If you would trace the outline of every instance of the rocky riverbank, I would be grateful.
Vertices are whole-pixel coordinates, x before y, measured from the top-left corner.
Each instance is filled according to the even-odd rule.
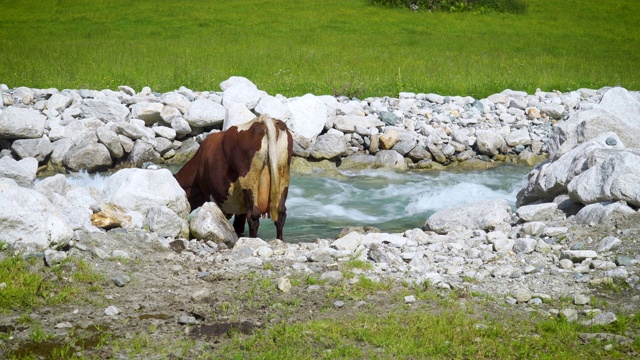
[[[426,94],[400,94],[399,98],[355,100],[309,95],[294,99],[266,95],[245,79],[234,77],[221,85],[222,92],[195,93],[187,89],[159,95],[146,89],[137,94],[125,86],[118,91],[65,91],[4,88],[0,127],[3,148],[0,163],[0,239],[13,250],[42,255],[47,266],[56,265],[68,257],[86,259],[113,281],[106,309],[86,308],[87,314],[99,311],[101,324],[136,317],[142,306],[155,311],[180,303],[168,316],[171,324],[195,324],[208,317],[185,309],[204,306],[220,295],[215,283],[251,273],[274,281],[281,293],[308,293],[339,284],[349,286],[361,281],[424,284],[441,289],[488,294],[520,309],[592,324],[610,324],[617,321],[617,313],[637,313],[640,287],[640,212],[640,135],[640,94],[619,88],[577,91],[568,94],[538,92],[535,96],[509,90],[482,100]],[[193,152],[204,133],[249,119],[255,112],[286,118],[296,138],[297,169],[305,170],[311,160],[316,166],[351,167],[433,168],[465,161],[526,161],[548,153],[548,160],[535,167],[519,197],[515,212],[503,201],[488,201],[440,211],[425,220],[425,227],[394,234],[380,233],[374,228],[348,228],[336,238],[297,244],[236,237],[215,206],[203,207],[191,217],[184,194],[167,169],[121,169],[111,177],[103,190],[73,185],[61,174],[35,182],[38,168],[79,170],[168,161]],[[604,288],[621,288],[623,295],[616,299],[616,311],[605,309],[592,299]],[[356,260],[369,265],[353,270],[357,277],[346,279],[343,264]],[[320,284],[292,284],[291,279],[302,275],[316,276]],[[157,285],[178,290],[175,295],[157,296]],[[73,321],[74,315],[64,312],[60,321]],[[124,266],[119,265],[123,260],[139,262],[137,266]],[[629,334],[623,341],[634,341],[638,335]]]
[[[9,89],[5,84],[0,86],[3,107],[0,111],[0,144],[3,155],[18,159],[35,157],[40,167],[54,171],[93,171],[122,166],[140,167],[144,162],[183,162],[193,154],[197,145],[209,132],[221,130],[263,114],[286,120],[296,139],[295,156],[313,161],[329,160],[342,166],[386,166],[400,169],[413,168],[439,168],[473,159],[521,162],[532,165],[540,161],[547,153],[545,142],[554,123],[568,118],[578,111],[591,108],[600,101],[607,89],[595,90],[583,89],[568,93],[538,91],[534,94],[508,90],[479,100],[468,97],[428,94],[400,93],[398,98],[369,98],[361,100],[342,97],[306,95],[293,98],[266,94],[245,78],[233,77],[219,84],[222,90],[197,92],[183,87],[176,91],[161,94],[145,88],[138,92],[128,86],[121,86],[118,91],[35,89],[20,87]]]

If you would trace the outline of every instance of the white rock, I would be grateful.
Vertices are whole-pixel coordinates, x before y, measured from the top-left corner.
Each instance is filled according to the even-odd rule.
[[[287,121],[288,128],[294,133],[309,139],[313,139],[321,133],[327,121],[327,107],[323,101],[317,97],[311,94],[306,94],[304,96],[290,100],[287,104],[290,113],[290,117]]]
[[[185,113],[184,118],[191,127],[204,127],[215,126],[223,123],[227,115],[227,109],[221,104],[208,99],[196,99],[191,105],[188,111]]]

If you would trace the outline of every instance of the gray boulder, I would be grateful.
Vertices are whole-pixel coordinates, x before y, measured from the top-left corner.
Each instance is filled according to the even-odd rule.
[[[124,105],[118,102],[108,100],[96,99],[85,99],[81,107],[81,110],[85,118],[95,117],[106,123],[111,122],[119,122],[124,121],[129,117],[130,113],[129,109]]]
[[[607,202],[590,204],[584,207],[575,215],[574,220],[578,223],[588,225],[604,225],[617,226],[623,224],[627,224],[631,223],[635,225],[640,221],[640,214],[635,210],[630,207],[624,202],[620,201],[621,202]]]
[[[199,128],[219,125],[223,123],[227,113],[226,108],[221,104],[208,99],[196,99],[191,105],[188,111],[185,113],[184,118],[190,126]]]
[[[224,243],[233,246],[238,239],[236,234],[232,226],[222,212],[214,202],[207,202],[195,211],[189,225],[192,236],[196,239],[206,241],[211,240],[217,243]]]
[[[71,105],[73,101],[73,97],[64,94],[58,93],[53,93],[46,103],[46,108],[50,110],[54,110],[60,113],[61,112]]]
[[[375,163],[376,167],[380,167],[393,169],[402,171],[407,169],[407,165],[405,161],[403,156],[397,152],[393,150],[382,150],[375,154]]]
[[[33,186],[36,177],[38,166],[38,161],[34,158],[25,158],[19,161],[15,160],[9,156],[0,158],[0,178],[8,178],[13,180],[20,186],[29,188]]]
[[[476,142],[478,149],[481,153],[489,156],[494,155],[501,153],[506,153],[508,149],[507,144],[504,139],[501,135],[493,131],[487,130],[481,130],[476,132]]]
[[[177,238],[177,237],[188,238],[189,232],[189,224],[187,220],[180,217],[173,211],[166,206],[157,206],[149,209],[149,210],[145,219],[145,224],[148,225],[150,231],[156,232],[159,236]]]
[[[44,132],[46,117],[37,111],[29,108],[9,107],[0,112],[0,139],[15,139],[40,138]]]
[[[347,151],[347,145],[344,139],[344,137],[337,134],[327,133],[318,137],[309,150],[309,153],[311,157],[318,160],[329,159],[333,159],[337,157],[346,155]]]
[[[640,150],[635,149],[633,150],[622,150],[609,152],[609,158],[583,172],[574,178],[568,185],[569,195],[572,201],[587,204],[609,201],[624,201],[637,207],[640,206],[640,184],[637,179],[640,179]]]
[[[559,195],[567,193],[567,186],[571,180],[589,167],[589,162],[594,162],[605,157],[592,154],[598,150],[620,149],[624,148],[624,144],[620,140],[615,133],[609,132],[605,132],[567,152],[561,157],[550,163],[545,163],[535,169],[530,173],[527,187],[518,194],[518,205],[530,203],[540,199],[550,200]]]
[[[511,219],[511,208],[506,200],[488,200],[460,206],[444,210],[437,212],[429,217],[423,228],[441,234],[445,234],[454,230],[486,230],[491,231],[504,228],[510,228],[509,223]]]
[[[291,117],[287,121],[287,125],[292,132],[309,139],[313,139],[321,133],[328,119],[327,114],[327,107],[321,99],[311,94],[306,95],[290,100],[287,105]]]
[[[162,121],[161,115],[160,115],[164,107],[164,105],[160,103],[152,102],[141,102],[134,104],[131,108],[131,119],[140,119],[144,121],[146,125],[151,125],[158,122]]]
[[[223,98],[222,103],[226,108],[230,104],[242,104],[249,110],[254,109],[259,103],[261,98],[267,94],[263,91],[260,91],[251,81],[247,80],[248,81],[236,82],[234,83],[223,90]]]
[[[106,147],[113,158],[117,159],[121,158],[124,154],[124,150],[118,137],[118,134],[113,130],[106,126],[103,126],[96,129],[96,135],[99,142],[106,146]]]
[[[189,213],[189,204],[184,191],[175,179],[170,171],[166,169],[154,170],[132,169],[122,169],[113,174],[107,182],[103,191],[103,199],[126,210],[135,211],[146,216],[151,208],[159,206],[166,206],[177,214],[181,218],[186,219]]]
[[[109,150],[104,145],[97,142],[84,142],[79,145],[75,145],[68,150],[64,156],[63,161],[64,165],[73,171],[85,170],[91,172],[101,170],[109,167],[112,163]]]
[[[45,248],[52,244],[61,244],[66,243],[73,237],[73,230],[66,222],[55,206],[50,203],[46,196],[34,190],[21,187],[12,179],[0,178],[0,241],[14,245],[34,245],[41,248]]]
[[[159,162],[161,155],[155,148],[154,143],[144,139],[140,139],[135,141],[134,145],[127,158],[127,162],[136,167],[140,167],[146,162]]]
[[[603,95],[602,99],[596,108],[577,112],[567,120],[554,126],[549,142],[550,157],[552,161],[558,158],[578,145],[591,139],[605,132],[614,132],[627,147],[640,147],[640,101],[625,89],[621,88],[612,88]]]
[[[22,159],[30,157],[35,158],[41,163],[52,153],[53,149],[52,143],[46,135],[44,135],[38,139],[22,139],[16,140],[12,143],[11,148],[15,154],[16,154]]]
[[[527,128],[522,128],[517,130],[512,131],[507,135],[505,140],[508,146],[513,147],[520,145],[530,145],[532,141],[531,137]]]
[[[336,129],[346,133],[355,132],[355,127],[360,126],[366,128],[381,127],[385,124],[374,115],[361,116],[355,115],[339,115],[331,118],[331,121]]]
[[[170,107],[177,109],[182,114],[186,114],[190,107],[191,103],[188,98],[181,94],[177,92],[169,92],[171,93],[166,93],[161,96],[162,103]]]
[[[243,103],[237,102],[226,102],[225,105],[227,112],[223,125],[223,130],[228,130],[232,126],[239,125],[248,122],[252,120],[256,117],[254,113]]]
[[[276,119],[285,120],[289,117],[288,110],[287,106],[283,102],[272,96],[268,95],[263,95],[254,110],[258,115],[266,115],[272,118]]]
[[[544,221],[553,218],[558,208],[558,204],[552,202],[546,203],[522,206],[516,210],[516,214],[520,220],[525,222],[540,221]]]

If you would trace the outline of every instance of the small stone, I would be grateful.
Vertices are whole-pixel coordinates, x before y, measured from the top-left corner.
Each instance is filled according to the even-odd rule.
[[[292,286],[291,282],[290,282],[289,278],[285,277],[283,277],[278,280],[277,288],[282,292],[286,293],[290,291]]]
[[[193,316],[184,315],[179,317],[178,323],[182,325],[195,325],[199,323],[199,321]]]
[[[584,322],[584,325],[590,326],[591,325],[606,325],[614,323],[617,321],[617,317],[614,313],[610,312],[603,312],[598,314],[597,314],[591,319]]]
[[[510,296],[508,296],[505,298],[505,302],[510,305],[513,305],[517,304],[517,300],[514,298]]]
[[[404,296],[404,302],[408,304],[414,303],[416,300],[415,296],[414,295]]]
[[[211,293],[211,292],[212,291],[207,288],[202,288],[193,292],[190,297],[194,301],[201,301],[208,297]]]
[[[572,250],[584,250],[585,248],[585,247],[584,243],[580,242],[576,242],[569,248]]]
[[[561,259],[559,263],[560,268],[567,270],[573,269],[574,265],[572,261],[569,259]]]
[[[511,273],[509,277],[512,278],[518,278],[522,276],[521,272],[519,271],[515,271]]]
[[[117,277],[112,278],[112,282],[118,287],[124,287],[126,284],[125,280],[121,277],[117,276]]]
[[[560,259],[568,259],[576,263],[580,263],[588,258],[592,258],[592,259],[597,257],[597,252],[590,250],[565,250],[561,252]]]
[[[615,264],[618,266],[630,266],[632,261],[632,260],[630,257],[626,256],[617,256],[615,260]]]
[[[572,322],[576,321],[578,318],[578,312],[574,309],[568,308],[564,308],[566,309],[562,309],[559,314],[564,317],[567,321]]]
[[[518,303],[525,303],[529,301],[532,297],[530,291],[527,289],[522,288],[517,290],[516,291],[514,295]]]
[[[613,347],[613,345],[612,344],[608,344],[604,346],[604,350],[606,351],[610,351]]]
[[[107,316],[114,316],[120,314],[120,310],[117,307],[113,306],[108,306],[104,311]]]
[[[616,247],[622,243],[623,242],[619,239],[615,237],[611,236],[607,236],[600,241],[597,248],[596,249],[597,252],[603,252],[608,251]]]
[[[208,271],[200,271],[202,272],[198,272],[196,276],[198,277],[196,278],[204,278],[212,274]]]
[[[168,268],[173,272],[178,272],[182,270],[182,266],[180,265],[172,265]]]
[[[71,328],[73,327],[72,323],[68,322],[62,322],[55,325],[54,324],[54,328],[58,329]]]
[[[541,305],[543,303],[542,299],[535,297],[537,298],[532,298],[528,303],[528,304],[533,305]]]
[[[574,296],[574,304],[577,305],[586,305],[590,303],[590,298],[587,296],[583,294],[577,294],[575,295]]]
[[[47,266],[51,266],[57,264],[58,264],[66,260],[67,256],[66,252],[62,251],[58,251],[51,249],[47,249],[45,252],[45,262]]]
[[[342,301],[338,300],[333,303],[336,308],[341,308],[346,304]]]
[[[529,274],[537,272],[537,268],[531,265],[527,265],[526,267],[525,265],[524,272],[525,274]]]

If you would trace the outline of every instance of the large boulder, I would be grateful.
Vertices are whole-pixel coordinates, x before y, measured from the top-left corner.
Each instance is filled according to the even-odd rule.
[[[166,206],[177,214],[180,218],[187,219],[189,212],[189,205],[185,193],[173,176],[170,171],[166,169],[154,170],[132,169],[121,169],[110,177],[105,186],[103,193],[103,199],[128,211],[135,211],[146,217],[151,208],[159,206]]]
[[[149,226],[149,230],[155,232],[162,237],[170,237],[175,238],[177,237],[188,238],[189,232],[189,225],[187,220],[180,217],[173,211],[166,206],[157,206],[149,209],[149,210],[145,219],[145,223]]]
[[[589,204],[610,201],[624,201],[636,207],[640,206],[640,165],[640,149],[635,149],[631,150],[626,150],[610,151],[606,160],[600,162],[591,167],[574,178],[568,185],[569,195],[572,201],[585,204]]]
[[[191,234],[195,239],[207,241],[211,240],[217,243],[224,243],[231,247],[235,244],[238,239],[236,234],[233,228],[222,212],[216,204],[212,202],[207,202],[195,211],[189,225]]]
[[[268,95],[264,95],[260,100],[254,110],[258,115],[266,115],[274,119],[287,120],[289,116],[289,111],[286,105],[281,101],[275,97]]]
[[[106,123],[109,122],[119,122],[124,121],[129,117],[130,113],[129,109],[124,105],[118,102],[105,99],[85,99],[81,107],[82,112],[85,118],[95,117]]]
[[[71,147],[64,156],[63,162],[67,167],[73,171],[85,170],[91,172],[105,169],[111,166],[112,162],[109,151],[103,144],[96,142],[85,142],[78,145]]]
[[[598,155],[610,150],[624,148],[624,144],[620,140],[615,133],[610,132],[606,132],[586,142],[581,144],[558,159],[550,163],[545,163],[530,172],[528,185],[518,193],[518,206],[527,204],[539,200],[551,200],[559,195],[568,193],[567,186],[572,179],[588,168],[590,162],[597,162],[604,158]]]
[[[287,121],[288,128],[294,133],[309,139],[313,139],[321,133],[327,121],[327,108],[324,102],[313,94],[306,94],[304,96],[290,100],[287,104],[290,113],[290,117]]]
[[[483,154],[491,156],[501,153],[506,153],[508,150],[507,144],[504,139],[501,135],[493,131],[487,130],[481,130],[476,132],[477,137],[476,142],[479,152]]]
[[[184,118],[190,126],[200,128],[213,126],[222,124],[227,114],[226,108],[221,104],[209,99],[196,99],[191,105]]]
[[[8,178],[14,180],[19,186],[26,187],[31,187],[35,182],[38,166],[38,161],[34,158],[25,158],[19,161],[15,160],[9,156],[0,158],[0,178]]]
[[[614,132],[627,147],[640,147],[640,100],[623,88],[612,88],[605,93],[597,107],[593,109],[576,112],[569,119],[554,126],[549,141],[550,160],[553,161],[582,143],[586,142],[604,132]]]
[[[52,244],[65,244],[73,237],[73,230],[66,222],[63,216],[58,212],[58,208],[50,203],[47,197],[37,191],[21,187],[13,179],[0,178],[0,241],[11,244],[20,245],[34,245],[41,248],[45,248]]]
[[[318,137],[309,150],[311,157],[317,160],[330,159],[346,155],[347,151],[347,145],[343,136],[332,133],[328,133]]]
[[[158,122],[162,121],[161,113],[164,108],[164,104],[153,102],[140,102],[133,105],[131,109],[131,119],[140,119],[144,121],[147,125],[151,125]]]
[[[479,202],[460,206],[440,211],[430,216],[424,225],[424,229],[436,232],[436,233],[445,234],[451,231],[463,229],[466,230],[484,230],[491,231],[504,228],[510,228],[509,224],[511,219],[511,208],[506,200],[487,200]]]
[[[39,112],[35,110],[27,108],[9,107],[0,112],[0,139],[15,139],[40,138],[44,132],[46,117]]]
[[[235,82],[223,90],[223,97],[222,104],[228,108],[228,105],[236,103],[244,105],[247,109],[252,110],[257,106],[261,98],[267,94],[263,91],[260,91],[251,81],[248,80]]]
[[[43,162],[53,151],[53,147],[51,142],[47,136],[43,135],[40,139],[22,139],[16,140],[12,143],[11,148],[15,154],[16,154],[22,159],[30,157],[35,158],[40,162]]]

